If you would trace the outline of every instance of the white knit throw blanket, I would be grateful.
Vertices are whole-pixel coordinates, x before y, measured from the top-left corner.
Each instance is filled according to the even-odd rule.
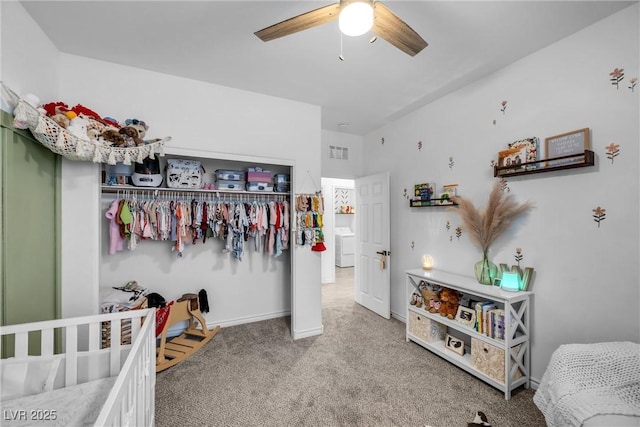
[[[640,416],[640,344],[629,342],[607,342],[592,344],[576,344],[562,345],[554,352],[533,401],[543,413],[549,426],[580,426],[591,417],[598,415],[617,415]]]

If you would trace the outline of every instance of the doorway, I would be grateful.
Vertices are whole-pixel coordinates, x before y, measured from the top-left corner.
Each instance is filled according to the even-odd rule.
[[[354,301],[355,255],[356,230],[355,215],[355,181],[351,179],[322,178],[321,183],[325,206],[325,212],[323,216],[325,243],[327,250],[321,253],[321,282],[323,287],[330,291],[331,295],[338,297],[347,297]]]

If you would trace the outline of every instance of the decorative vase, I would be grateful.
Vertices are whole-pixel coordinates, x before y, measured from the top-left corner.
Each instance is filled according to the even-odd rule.
[[[481,261],[477,262],[474,267],[475,275],[476,278],[480,284],[489,285],[493,285],[493,280],[497,274],[497,266],[492,262],[488,259],[487,252],[483,252],[483,256]]]

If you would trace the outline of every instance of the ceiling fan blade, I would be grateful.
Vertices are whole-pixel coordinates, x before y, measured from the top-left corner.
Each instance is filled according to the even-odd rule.
[[[328,6],[322,7],[302,14],[265,28],[254,33],[259,38],[265,42],[301,31],[306,30],[335,20],[339,17],[340,3],[335,3]]]
[[[394,46],[411,56],[414,56],[429,45],[424,39],[407,24],[397,16],[381,2],[377,1],[374,4],[374,23],[372,31]]]

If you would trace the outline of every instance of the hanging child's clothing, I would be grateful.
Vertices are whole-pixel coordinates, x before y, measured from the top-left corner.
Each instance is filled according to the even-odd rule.
[[[171,248],[179,257],[183,256],[186,245],[195,245],[199,242],[206,243],[209,238],[222,243],[222,252],[230,253],[233,258],[241,261],[245,253],[246,245],[252,238],[253,251],[278,256],[288,248],[289,236],[289,202],[272,200],[258,202],[209,200],[192,198],[188,200],[179,198],[172,200],[146,200],[134,197],[114,200],[104,215],[109,221],[110,238],[108,251],[112,255],[127,248],[134,251],[139,243],[146,240],[160,240],[173,242]]]

